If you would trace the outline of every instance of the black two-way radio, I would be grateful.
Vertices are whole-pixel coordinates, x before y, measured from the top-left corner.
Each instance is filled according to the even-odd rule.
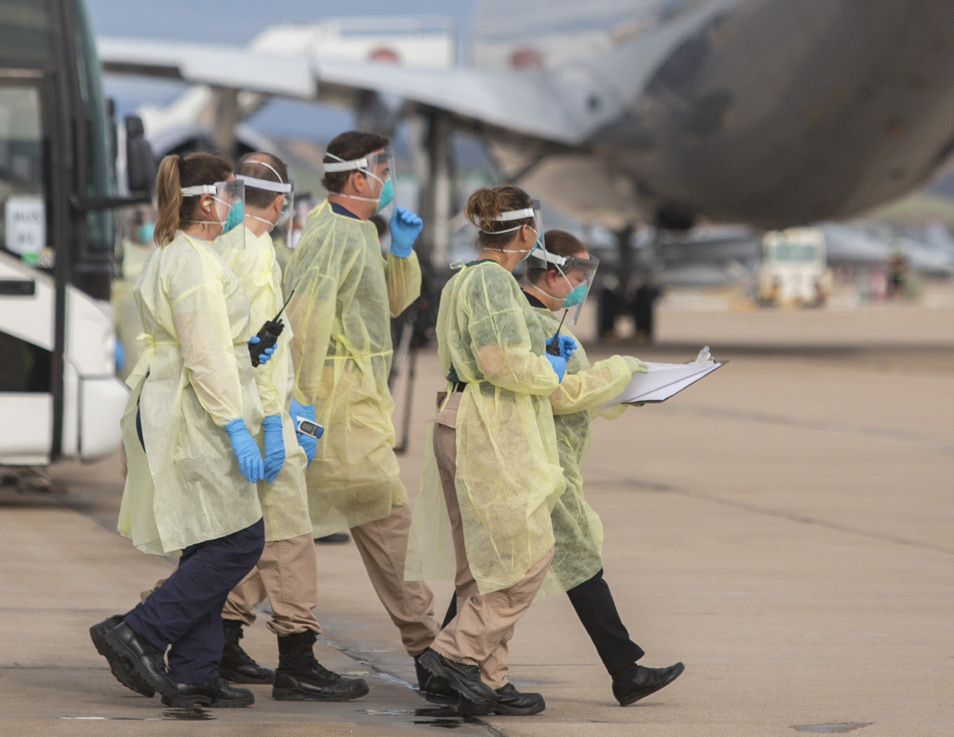
[[[273,319],[265,322],[257,334],[259,341],[256,343],[249,343],[249,349],[251,357],[251,362],[254,367],[260,366],[260,358],[267,348],[275,345],[284,328],[284,324],[280,317],[295,291],[292,290],[282,307]]]
[[[568,310],[564,310],[563,317],[562,317],[557,329],[553,336],[552,342],[546,346],[546,352],[551,355],[560,355],[559,336],[561,328],[567,314]]]

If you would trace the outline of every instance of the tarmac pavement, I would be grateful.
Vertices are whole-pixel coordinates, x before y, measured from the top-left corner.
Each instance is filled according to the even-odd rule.
[[[659,310],[658,345],[648,348],[625,341],[586,347],[594,360],[617,350],[664,362],[690,360],[704,343],[729,364],[664,404],[633,409],[614,423],[598,420],[585,472],[588,499],[603,518],[605,574],[633,639],[647,651],[643,665],[687,664],[685,673],[669,687],[626,709],[615,704],[607,675],[564,596],[534,603],[511,641],[511,677],[519,689],[543,692],[548,708],[541,715],[464,720],[438,712],[416,695],[413,664],[374,594],[353,544],[319,546],[320,619],[325,629],[317,653],[328,668],[369,678],[372,693],[357,701],[337,704],[275,702],[266,687],[252,686],[257,702],[248,709],[176,710],[137,695],[118,684],[88,638],[88,626],[137,602],[139,592],[170,572],[172,561],[140,554],[114,532],[122,481],[118,456],[91,465],[59,464],[52,473],[66,493],[0,493],[0,737],[76,735],[256,735],[430,735],[447,728],[459,735],[526,737],[721,737],[848,733],[864,737],[951,737],[954,728],[954,311],[905,307],[846,310],[727,312]],[[437,360],[430,350],[418,357],[409,452],[400,461],[412,496],[416,488],[425,423],[440,380]],[[275,666],[278,650],[262,615],[242,643],[263,664]],[[450,594],[448,582],[434,582],[439,618]]]

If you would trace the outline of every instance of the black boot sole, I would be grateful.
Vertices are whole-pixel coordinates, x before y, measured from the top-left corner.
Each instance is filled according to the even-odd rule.
[[[209,697],[203,696],[192,696],[190,697],[174,697],[172,698],[162,697],[161,701],[164,705],[176,708],[189,708],[196,707],[219,708],[237,708],[251,706],[254,702],[254,697],[238,700],[231,701],[215,700]]]
[[[219,669],[219,675],[224,679],[232,683],[250,685],[269,685],[274,684],[275,679],[273,671],[266,669],[268,674],[260,678],[252,677],[235,670],[224,667],[220,664]]]
[[[475,717],[495,715],[508,716],[524,716],[536,714],[543,712],[546,707],[545,702],[538,703],[527,707],[515,707],[509,706],[499,703],[483,705],[479,705],[472,702],[461,699],[458,705],[458,713],[462,716],[468,716]]]
[[[141,662],[139,656],[125,643],[117,637],[115,642],[110,641],[110,636],[115,630],[109,630],[103,634],[104,644],[117,660],[121,662],[124,670],[128,669],[136,675],[139,679],[164,697],[175,698],[175,685],[166,679],[155,678]]]
[[[351,692],[344,694],[327,693],[306,691],[293,687],[289,687],[273,688],[272,693],[273,699],[281,701],[309,701],[332,702],[341,702],[350,701],[364,696],[369,693],[369,689],[366,685],[364,688],[355,689]]]
[[[123,685],[129,689],[146,697],[150,698],[154,696],[156,692],[151,686],[141,679],[134,669],[130,668],[125,660],[118,656],[106,641],[105,636],[106,629],[101,622],[89,628],[91,639],[97,651],[106,658],[113,676]]]

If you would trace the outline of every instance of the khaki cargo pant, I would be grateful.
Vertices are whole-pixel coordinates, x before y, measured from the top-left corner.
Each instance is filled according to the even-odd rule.
[[[462,393],[455,392],[444,409],[435,416],[433,443],[446,504],[451,523],[457,566],[455,585],[457,600],[457,615],[440,633],[430,647],[452,661],[479,666],[482,680],[494,690],[506,686],[508,666],[508,643],[513,634],[515,624],[528,608],[545,579],[553,553],[552,549],[539,561],[530,568],[522,580],[508,588],[480,595],[466,557],[463,528],[456,490],[456,415]]]

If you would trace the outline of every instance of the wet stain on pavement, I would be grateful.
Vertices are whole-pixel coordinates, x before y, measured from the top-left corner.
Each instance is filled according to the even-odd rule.
[[[447,706],[445,707],[438,707],[411,709],[379,710],[365,710],[367,714],[386,716],[403,716],[418,717],[408,722],[411,724],[429,726],[446,729],[454,729],[462,726],[466,723],[479,723],[475,719],[465,716],[460,716],[454,707]]]
[[[211,713],[198,706],[194,705],[186,708],[180,708],[170,709],[163,712],[163,720],[189,721],[215,720],[215,718]]]
[[[836,722],[834,723],[828,723],[805,725],[794,725],[793,728],[797,731],[811,733],[834,734],[850,732],[874,724],[870,722]]]

